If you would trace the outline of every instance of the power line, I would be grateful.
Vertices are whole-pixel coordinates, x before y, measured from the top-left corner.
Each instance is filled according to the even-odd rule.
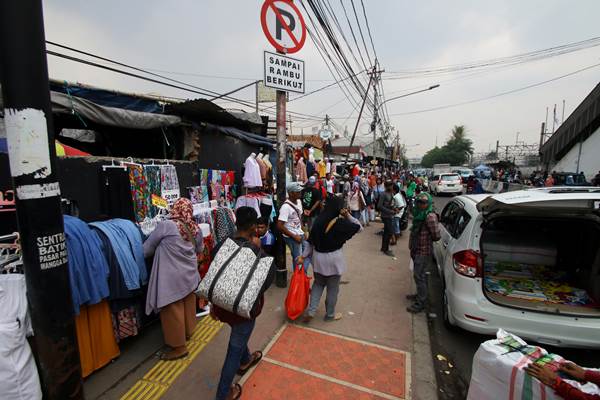
[[[371,58],[368,51],[362,30],[361,25],[359,21],[358,14],[355,7],[354,0],[351,0],[351,3],[353,11],[355,16],[359,31],[366,54],[370,66],[373,66],[373,61],[372,63]]]
[[[208,96],[223,96],[223,94],[207,89],[193,85],[161,75],[147,71],[141,68],[101,56],[93,53],[81,50],[68,46],[47,40],[46,43],[61,48],[81,54],[127,68],[140,72],[176,83],[180,85],[184,85],[201,91],[203,92],[191,91],[192,92]],[[252,104],[230,96],[227,96],[227,98],[245,105]],[[62,58],[67,58],[75,61],[75,57],[66,56]],[[51,55],[61,57],[60,53],[54,53]],[[156,84],[161,82],[153,80]],[[95,66],[101,65],[94,62]]]
[[[387,77],[384,79],[407,79],[408,77],[419,76],[423,77],[453,73],[467,70],[483,68],[502,65],[515,65],[544,59],[558,56],[598,46],[600,45],[600,37],[595,37],[581,41],[519,54],[509,56],[490,59],[436,67],[421,68],[392,72],[388,72],[388,74],[400,76]]]
[[[378,59],[373,40],[371,33],[370,27],[367,16],[365,8],[364,2],[365,1],[361,0],[362,9],[366,24],[368,33],[373,51],[375,58]]]
[[[594,64],[569,73],[543,81],[508,91],[498,93],[493,95],[458,103],[441,106],[420,110],[408,112],[391,114],[391,116],[399,116],[408,115],[431,112],[460,106],[489,100],[495,98],[519,92],[529,89],[547,84],[582,72],[600,66],[600,62],[599,64]]]

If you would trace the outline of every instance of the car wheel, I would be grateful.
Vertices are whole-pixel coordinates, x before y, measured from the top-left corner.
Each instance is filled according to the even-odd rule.
[[[442,301],[442,308],[443,320],[445,327],[449,330],[457,330],[455,325],[452,316],[451,318],[450,308],[447,295],[447,291],[444,283],[441,290]]]

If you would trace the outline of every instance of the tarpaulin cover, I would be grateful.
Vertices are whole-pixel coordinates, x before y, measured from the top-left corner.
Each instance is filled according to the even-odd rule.
[[[265,137],[244,131],[236,128],[219,126],[208,123],[206,125],[206,129],[213,129],[225,134],[247,142],[254,145],[265,146],[271,147],[277,142]]]
[[[103,106],[82,98],[71,96],[57,92],[51,92],[51,99],[53,112],[70,114],[74,111],[83,118],[102,125],[124,128],[139,129],[153,129],[177,124],[181,122],[181,118],[172,115],[168,115],[134,111],[119,108]]]
[[[157,100],[146,99],[124,94],[116,93],[108,90],[93,88],[88,88],[63,84],[51,81],[49,90],[65,94],[69,93],[73,96],[83,98],[102,106],[119,108],[134,111],[153,113],[163,113],[162,107]]]

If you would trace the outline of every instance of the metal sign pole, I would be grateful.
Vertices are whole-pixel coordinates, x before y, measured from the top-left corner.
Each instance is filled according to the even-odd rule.
[[[34,331],[34,345],[44,396],[46,400],[83,399],[83,395],[68,269],[66,247],[60,201],[60,193],[56,168],[52,113],[51,109],[41,0],[0,1],[0,35],[3,39],[0,43],[0,78],[4,103],[4,121],[6,128],[11,173],[17,196],[16,205],[30,313]]]

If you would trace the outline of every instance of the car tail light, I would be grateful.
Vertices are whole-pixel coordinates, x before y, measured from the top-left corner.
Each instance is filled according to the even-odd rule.
[[[482,276],[482,259],[480,254],[472,250],[466,250],[453,254],[453,266],[456,272],[464,276],[474,278]]]

